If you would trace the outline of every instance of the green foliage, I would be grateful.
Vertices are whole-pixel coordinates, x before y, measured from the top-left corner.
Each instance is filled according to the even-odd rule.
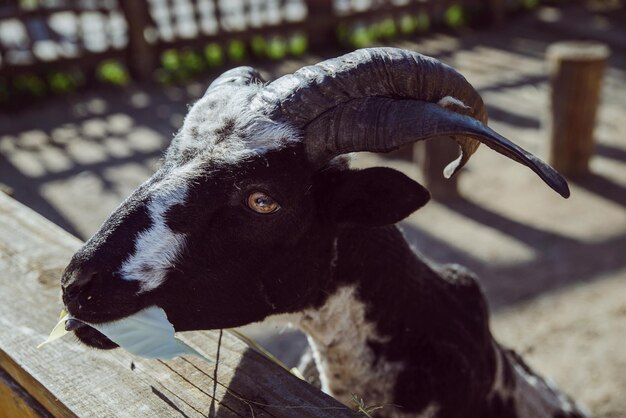
[[[281,36],[274,36],[269,39],[267,39],[262,36],[254,36],[250,41],[250,48],[255,56],[267,58],[274,60],[282,59],[289,54],[296,56],[300,56],[306,52],[308,48],[308,40],[306,36],[301,34],[296,34],[287,39]]]
[[[452,4],[446,11],[444,15],[444,21],[449,27],[456,28],[460,27],[466,24],[466,19],[462,5],[456,4]]]
[[[359,26],[354,28],[351,34],[349,39],[351,44],[356,48],[363,48],[371,45],[374,40],[372,37],[372,32],[368,30],[368,28],[364,26]]]
[[[337,38],[340,44],[347,46],[351,44],[351,39],[350,41],[351,33],[351,29],[349,25],[345,23],[339,23],[337,26],[336,30]]]
[[[258,35],[251,38],[250,42],[250,46],[251,50],[255,56],[260,57],[264,57],[267,47],[267,43],[265,39],[261,36]]]
[[[119,62],[116,60],[106,60],[99,65],[96,70],[96,76],[100,81],[111,84],[121,86],[127,85],[129,83],[130,79],[127,69]]]
[[[48,75],[48,83],[52,92],[59,94],[66,94],[74,92],[82,82],[82,74],[65,72],[57,71],[59,72],[53,72]]]
[[[207,45],[204,49],[204,56],[209,66],[214,67],[221,66],[224,62],[224,53],[220,45],[216,43],[212,43]]]
[[[534,9],[538,6],[539,2],[539,0],[522,0],[522,4],[525,9],[530,9],[528,10]]]
[[[155,70],[155,80],[159,83],[164,85],[168,85],[172,84],[174,80],[174,76],[173,73],[167,71],[162,68]]]
[[[416,31],[417,29],[417,19],[413,17],[408,15],[405,15],[401,17],[399,24],[400,32],[404,34],[410,34]]]
[[[429,30],[431,24],[429,15],[425,13],[421,13],[416,16],[415,21],[416,29],[420,31],[424,32]]]
[[[184,81],[191,78],[196,74],[204,70],[207,64],[199,53],[192,49],[185,49],[181,51],[170,49],[163,52],[161,58],[162,68],[156,71],[155,77],[160,83],[167,84],[177,81]]]
[[[275,60],[281,59],[285,57],[287,53],[288,49],[287,43],[283,37],[279,36],[274,36],[270,41],[267,46],[266,53],[269,58]]]
[[[175,49],[171,49],[163,52],[161,59],[163,68],[169,71],[177,71],[180,67],[180,62],[178,53]]]
[[[405,15],[400,18],[399,26],[400,30],[403,34],[409,34],[413,33],[417,31],[424,32],[430,29],[430,17],[425,13],[421,13],[414,16],[409,15]]]
[[[42,98],[51,93],[63,95],[76,92],[79,88],[85,84],[85,73],[77,68],[72,70],[65,70],[51,71],[44,74],[28,73],[24,73],[16,75],[11,85],[5,80],[0,80],[0,101],[9,101],[13,95],[26,97],[31,97]],[[100,63],[95,70],[95,76],[100,82],[117,85],[127,85],[130,81],[130,77],[126,68],[116,60],[107,60]]]
[[[20,74],[15,77],[14,82],[14,87],[18,90],[29,94],[38,97],[44,96],[47,90],[47,86],[45,82],[38,76],[34,74],[26,73],[28,74]]]
[[[198,53],[193,50],[188,49],[180,53],[180,61],[183,69],[187,70],[191,73],[198,73],[205,69],[205,63],[202,58]]]
[[[239,62],[245,59],[247,54],[246,47],[243,41],[239,40],[232,40],[229,44],[227,49],[229,58],[235,62]]]
[[[386,18],[377,24],[378,28],[378,37],[383,38],[392,38],[397,35],[397,31],[395,22],[393,18]]]
[[[423,12],[415,16],[405,15],[396,21],[394,18],[388,17],[368,25],[361,23],[351,25],[344,23],[339,24],[337,28],[337,38],[342,45],[357,48],[361,48],[371,46],[375,41],[390,39],[395,37],[399,34],[410,34],[419,31],[425,31],[429,29],[430,25],[430,19],[428,15]]]
[[[37,0],[19,0],[19,4],[20,8],[28,9],[32,9],[36,8],[39,4],[39,1]]]
[[[308,46],[308,40],[306,36],[301,34],[296,34],[290,38],[289,43],[289,53],[295,56],[300,56],[307,52]]]

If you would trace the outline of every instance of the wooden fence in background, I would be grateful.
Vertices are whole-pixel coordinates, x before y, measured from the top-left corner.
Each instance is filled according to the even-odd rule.
[[[208,44],[225,45],[235,39],[245,49],[255,48],[251,43],[277,36],[285,38],[299,33],[306,38],[306,48],[313,50],[336,46],[341,40],[337,33],[342,28],[384,20],[391,23],[391,34],[412,32],[418,27],[424,31],[447,19],[462,23],[464,14],[502,19],[505,0],[221,0],[0,0],[0,77],[9,80],[16,75],[28,73],[42,74],[65,69],[79,69],[87,74],[106,59],[116,59],[129,69],[134,79],[153,80],[154,72],[161,64],[162,53],[168,49],[203,48]]]
[[[131,78],[137,81],[183,81],[191,76],[224,66],[236,66],[250,58],[279,59],[289,54],[298,55],[308,50],[315,51],[341,46],[352,49],[404,34],[425,33],[440,26],[459,27],[474,21],[501,23],[514,5],[537,5],[537,0],[0,0],[0,106],[19,108],[49,91],[70,92],[78,85],[88,83],[102,73],[116,84],[123,84]],[[445,199],[457,196],[456,180],[442,181],[440,173],[446,162],[455,158],[457,150],[456,144],[430,143],[416,148],[417,159],[421,160],[426,182],[434,198]],[[103,63],[112,62],[105,73]],[[410,147],[405,147],[404,154],[411,153]]]

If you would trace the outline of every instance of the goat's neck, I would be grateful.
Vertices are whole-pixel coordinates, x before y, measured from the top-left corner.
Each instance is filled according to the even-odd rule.
[[[352,404],[352,394],[364,398],[368,404],[380,405],[391,402],[387,395],[393,392],[394,377],[397,376],[402,366],[400,362],[380,361],[371,347],[371,343],[389,343],[390,338],[381,336],[377,331],[375,323],[367,319],[366,311],[367,307],[358,297],[356,287],[352,285],[339,288],[320,308],[307,310],[298,317],[297,324],[307,334],[319,374],[321,386],[324,391],[347,404]]]
[[[336,256],[328,287],[322,290],[319,304],[314,308],[308,309],[288,318],[308,335],[320,376],[323,390],[350,405],[353,393],[370,405],[380,405],[398,403],[398,399],[393,396],[408,363],[414,360],[411,344],[417,330],[413,318],[431,310],[426,305],[434,302],[420,291],[420,281],[437,279],[437,273],[414,254],[397,227],[348,229],[338,235],[336,245]],[[419,407],[422,416],[429,416],[437,410],[437,405],[428,401]],[[415,417],[417,411],[411,410],[408,415]]]
[[[353,393],[369,405],[387,405],[380,416],[391,417],[481,417],[502,416],[523,418],[545,416],[579,417],[575,404],[526,367],[514,353],[502,349],[491,336],[487,306],[481,291],[470,273],[457,266],[438,267],[427,262],[412,250],[396,227],[345,230],[338,237],[332,275],[317,307],[308,309],[297,315],[294,321],[308,334],[323,390],[350,405]]]

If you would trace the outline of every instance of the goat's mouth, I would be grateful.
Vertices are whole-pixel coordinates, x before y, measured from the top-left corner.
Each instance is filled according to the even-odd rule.
[[[72,299],[64,298],[65,306],[65,310],[69,313],[71,318],[66,324],[66,330],[73,332],[80,342],[90,347],[98,349],[112,349],[119,346],[95,328],[88,324],[103,324],[113,322],[124,318],[137,312],[139,309],[133,305],[116,302],[116,307],[115,311],[100,308],[101,303],[94,303],[100,300],[94,296],[91,301],[78,298]]]
[[[103,334],[94,328],[82,322],[74,320],[69,321],[75,321],[70,324],[71,329],[68,328],[69,320],[66,326],[66,329],[73,331],[75,336],[84,344],[90,347],[100,349],[104,349],[106,350],[118,347],[118,345],[112,341]]]
[[[90,347],[100,349],[112,349],[118,347],[118,345],[96,329],[89,325],[87,321],[92,323],[97,322],[107,322],[105,321],[95,321],[87,315],[87,318],[82,311],[80,316],[74,315],[70,306],[66,305],[71,317],[65,324],[65,329],[74,333],[75,336],[84,344]]]

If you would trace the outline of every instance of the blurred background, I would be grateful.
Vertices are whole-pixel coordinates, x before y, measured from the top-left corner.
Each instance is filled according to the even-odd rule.
[[[573,196],[565,201],[545,186],[532,172],[482,147],[456,180],[443,180],[441,169],[457,152],[447,143],[414,146],[388,155],[354,154],[353,166],[393,166],[428,186],[436,199],[401,224],[409,240],[422,253],[436,261],[461,263],[479,275],[494,316],[494,329],[499,338],[522,353],[540,372],[553,378],[600,417],[626,417],[626,265],[626,7],[621,0],[569,1],[501,0],[0,0],[0,189],[83,240],[95,232],[112,210],[137,186],[155,171],[162,153],[181,124],[189,104],[201,96],[211,80],[225,70],[238,65],[254,65],[269,80],[309,64],[366,46],[395,46],[431,55],[455,67],[478,89],[487,105],[491,127],[555,166],[568,177]],[[307,344],[302,334],[264,324],[244,329],[288,364],[294,365]]]

